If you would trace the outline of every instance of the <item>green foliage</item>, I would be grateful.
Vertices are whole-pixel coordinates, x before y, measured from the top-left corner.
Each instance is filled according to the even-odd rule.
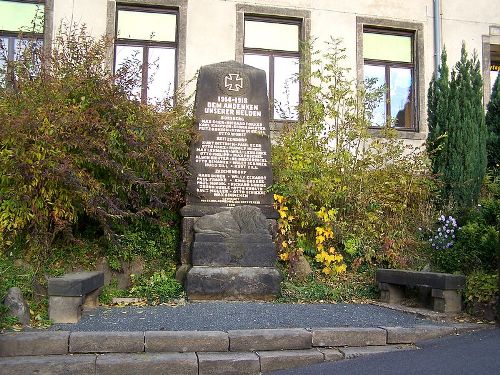
[[[325,302],[355,302],[360,300],[373,299],[377,298],[377,292],[371,277],[363,273],[347,275],[338,280],[311,277],[310,279],[302,282],[296,282],[284,280],[281,285],[281,295],[278,301],[286,303],[298,303],[316,302],[320,301]]]
[[[490,274],[482,272],[476,272],[467,276],[466,282],[465,295],[465,301],[474,301],[487,303],[495,300],[499,293],[498,274]]]
[[[428,91],[428,125],[429,131],[426,146],[428,152],[430,156],[433,173],[442,176],[446,167],[447,141],[449,122],[448,117],[450,93],[449,70],[447,64],[447,56],[446,49],[444,49],[441,58],[441,64],[438,69],[438,76],[433,76]]]
[[[482,101],[482,81],[479,62],[476,55],[469,59],[464,45],[462,45],[461,58],[457,63],[451,74],[451,80],[448,81],[446,61],[446,51],[443,52],[442,63],[439,77],[432,80],[429,90],[428,98],[429,104],[429,131],[428,148],[432,163],[434,172],[438,173],[442,183],[442,189],[441,196],[443,204],[454,204],[464,210],[477,202],[486,166],[486,129]]]
[[[457,230],[457,237],[455,245],[449,249],[444,249],[434,252],[434,262],[440,271],[453,273],[457,271],[467,274],[477,270],[491,270],[495,269],[496,263],[496,252],[499,245],[498,230],[493,227],[482,222],[475,222],[474,221],[466,224]]]
[[[103,287],[101,292],[99,296],[99,302],[106,305],[110,305],[112,302],[113,298],[120,297],[128,297],[128,291],[118,288],[118,283],[116,279],[112,279],[109,284]]]
[[[162,270],[154,273],[151,277],[132,277],[133,284],[130,290],[130,296],[142,298],[146,298],[149,304],[158,304],[167,302],[175,298],[180,298],[183,294],[183,290],[182,285],[173,278],[173,275]]]
[[[459,229],[452,228],[457,237],[447,242],[452,242],[453,246],[449,248],[440,247],[439,251],[434,247],[431,252],[434,265],[438,270],[452,273],[457,272],[468,274],[478,271],[495,272],[497,265],[497,258],[496,254],[500,246],[498,228],[500,228],[500,177],[488,175],[484,180],[480,202],[477,206],[471,208],[458,219]]]
[[[488,167],[497,169],[500,168],[500,156],[499,152],[500,148],[500,81],[499,74],[494,84],[490,100],[487,107],[487,111],[485,121],[488,133],[487,145]]]
[[[85,29],[73,26],[61,29],[55,40],[50,56],[45,56],[35,46],[26,49],[30,53],[8,67],[16,76],[13,86],[0,90],[0,121],[2,128],[0,135],[0,244],[5,251],[22,236],[27,252],[24,257],[46,259],[57,241],[72,243],[78,230],[90,223],[97,228],[96,232],[113,243],[119,233],[120,226],[138,220],[161,221],[160,213],[166,210],[176,210],[182,203],[187,174],[186,167],[192,120],[185,108],[156,108],[128,100],[134,87],[125,78],[130,75],[128,70],[120,70],[114,77],[108,70],[105,63],[109,47],[106,41],[95,41],[86,35]],[[38,74],[33,74],[33,53],[41,58],[42,66]]]
[[[111,268],[116,271],[120,271],[122,261],[132,261],[135,257],[140,256],[145,262],[150,271],[158,269],[167,269],[171,271],[175,269],[177,257],[177,251],[179,243],[179,216],[169,211],[162,213],[161,220],[154,222],[142,219],[137,219],[129,221],[126,225],[120,225],[116,230],[116,237],[114,242],[110,244],[106,250],[105,255]]]
[[[426,155],[417,148],[408,145],[398,138],[396,131],[390,128],[383,129],[380,135],[373,135],[369,128],[373,110],[382,92],[374,87],[374,82],[367,82],[366,87],[356,88],[356,84],[348,78],[351,73],[343,66],[345,54],[338,41],[332,40],[329,52],[322,56],[306,51],[305,72],[301,80],[304,94],[299,108],[300,121],[285,128],[273,147],[272,160],[275,183],[271,189],[275,194],[285,197],[288,209],[287,218],[290,228],[284,228],[290,237],[287,242],[288,246],[307,253],[307,249],[317,247],[316,227],[321,225],[317,213],[320,209],[336,211],[335,220],[332,224],[334,248],[341,253],[349,264],[356,266],[363,262],[392,267],[400,266],[407,267],[420,261],[416,249],[422,242],[418,234],[418,228],[432,216],[432,191],[433,183],[428,172]]]
[[[47,298],[37,295],[33,285],[36,283],[44,283],[45,281],[42,275],[42,280],[38,280],[39,276],[36,275],[36,270],[24,262],[16,261],[11,254],[5,254],[0,252],[0,301],[3,301],[8,291],[11,287],[16,287],[20,288],[24,298],[28,301],[29,307],[32,312],[31,317],[31,326],[45,326],[49,323],[47,311]],[[8,312],[4,305],[0,303],[0,329],[10,328],[18,323],[17,319],[8,315]]]

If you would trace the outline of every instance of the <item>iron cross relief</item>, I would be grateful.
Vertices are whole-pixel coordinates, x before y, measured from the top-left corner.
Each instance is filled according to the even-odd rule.
[[[225,87],[230,91],[240,92],[238,91],[243,88],[243,80],[240,76],[240,75],[236,73],[234,74],[228,74],[225,78]]]

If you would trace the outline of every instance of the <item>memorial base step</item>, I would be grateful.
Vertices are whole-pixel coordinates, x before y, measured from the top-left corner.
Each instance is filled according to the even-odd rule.
[[[281,277],[275,267],[213,267],[195,266],[187,273],[186,288],[187,295],[190,300],[272,300],[279,294]]]

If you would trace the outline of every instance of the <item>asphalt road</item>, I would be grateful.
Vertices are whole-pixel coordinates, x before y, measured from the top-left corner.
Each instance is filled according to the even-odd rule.
[[[343,374],[356,375],[366,374],[387,375],[471,375],[500,375],[500,329],[491,329],[458,336],[454,336],[418,343],[420,350],[400,351],[374,355],[336,362],[323,363],[302,368],[272,372],[268,375],[328,375],[332,374],[339,375]]]
[[[200,303],[190,303],[176,307],[170,306],[144,307],[98,308],[86,313],[77,324],[55,324],[49,329],[54,330],[87,331],[136,331],[159,330],[198,330],[202,331],[216,330],[287,328],[351,327],[366,327],[389,326],[412,327],[418,325],[440,324],[429,320],[420,318],[413,314],[401,312],[378,306],[366,304],[285,304],[250,302],[204,302]]]

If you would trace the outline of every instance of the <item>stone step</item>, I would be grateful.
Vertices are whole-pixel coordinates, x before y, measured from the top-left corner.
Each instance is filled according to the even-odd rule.
[[[84,332],[80,331],[70,332],[58,331],[16,332],[0,334],[0,357],[21,356],[41,356],[95,353],[134,353],[201,352],[252,352],[290,350],[307,350],[314,348],[347,347],[383,346],[389,345],[408,344],[452,334],[458,334],[477,329],[478,325],[437,326],[419,326],[411,328],[397,327],[362,328],[351,327],[306,329],[296,328],[214,331],[156,331],[134,332],[116,331],[106,332],[98,331]]]
[[[188,271],[185,287],[189,300],[274,300],[279,293],[281,278],[278,271],[272,267],[215,267],[195,266]]]
[[[456,325],[452,326],[435,326],[368,328],[273,329],[216,331],[157,331],[135,332],[21,332],[0,334],[0,375],[35,374],[43,375],[74,374],[105,375],[152,374],[255,374],[282,369],[304,366],[325,361],[333,361],[398,350],[418,349],[413,343],[419,340],[435,338],[450,334],[458,334],[477,329],[478,325]]]
[[[328,361],[335,361],[353,357],[363,354],[378,353],[384,351],[377,347],[371,347],[372,351],[362,352],[363,348],[357,348],[353,351],[349,351],[350,348],[334,349],[316,349],[245,352],[210,352],[168,353],[123,353],[61,355],[39,356],[21,356],[0,358],[0,375],[48,374],[55,375],[64,374],[81,375],[127,375],[146,374],[150,375],[163,374],[175,375],[234,374],[244,374],[255,375],[266,372],[303,366]],[[406,346],[399,346],[393,350],[411,349],[416,347]]]

